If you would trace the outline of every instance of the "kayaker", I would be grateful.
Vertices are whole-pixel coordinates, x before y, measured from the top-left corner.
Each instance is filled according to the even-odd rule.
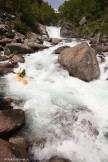
[[[23,69],[22,69],[18,72],[18,76],[22,78],[24,78],[26,75],[26,71],[24,67]]]

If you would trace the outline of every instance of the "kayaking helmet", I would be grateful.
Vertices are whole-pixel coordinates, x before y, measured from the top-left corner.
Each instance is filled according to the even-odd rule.
[[[25,68],[23,68],[22,71],[24,74],[26,72]]]

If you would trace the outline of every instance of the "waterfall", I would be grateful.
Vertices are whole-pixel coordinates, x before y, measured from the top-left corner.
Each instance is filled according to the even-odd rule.
[[[60,35],[60,27],[56,28],[58,27],[52,27],[54,26],[51,27],[47,27],[47,31],[50,38],[61,38]]]
[[[33,154],[35,159],[44,161],[52,156],[56,155],[72,160],[72,162],[108,162],[108,144],[107,140],[108,130],[108,84],[106,80],[107,70],[105,74],[104,69],[108,62],[108,58],[106,57],[106,63],[100,63],[101,73],[101,77],[98,79],[87,83],[77,78],[69,76],[68,72],[61,67],[60,66],[57,61],[59,55],[52,54],[54,50],[61,46],[65,45],[74,46],[82,42],[74,40],[71,42],[66,42],[64,41],[57,45],[44,50],[25,57],[25,62],[23,65],[26,67],[28,76],[28,83],[25,87],[22,83],[17,82],[15,74],[8,74],[6,77],[7,82],[7,86],[5,90],[5,93],[12,97],[24,99],[25,103],[22,109],[26,112],[27,118],[27,127],[23,130],[23,134],[27,136],[32,140],[38,137],[47,139],[44,148],[40,148],[35,146],[30,149]],[[52,27],[48,27],[47,30],[50,37],[56,37],[60,38],[60,28]],[[21,67],[22,65],[20,62],[19,64]]]

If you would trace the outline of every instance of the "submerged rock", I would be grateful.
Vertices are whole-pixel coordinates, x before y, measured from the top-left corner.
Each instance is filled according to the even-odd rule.
[[[58,58],[58,62],[66,69],[69,71],[70,75],[71,75],[85,81],[90,81],[96,78],[100,75],[100,71],[98,63],[96,56],[95,50],[90,47],[87,43],[83,43],[79,45],[77,45],[77,46],[64,49],[60,54]]]

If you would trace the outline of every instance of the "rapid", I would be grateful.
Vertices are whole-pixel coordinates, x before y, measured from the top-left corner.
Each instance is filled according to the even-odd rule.
[[[108,81],[106,80],[108,76],[108,69],[104,70],[108,65],[108,55],[105,56],[105,62],[101,63],[99,58],[97,55],[100,66],[101,73],[100,77],[96,80],[92,81],[88,83],[81,80],[77,78],[69,76],[68,72],[61,67],[58,63],[58,55],[54,54],[54,50],[61,46],[68,45],[72,47],[80,43],[85,40],[69,39],[65,39],[57,45],[53,46],[49,42],[44,42],[45,45],[49,46],[49,48],[35,53],[30,55],[26,55],[24,64],[19,63],[19,67],[25,66],[27,71],[28,79],[28,83],[26,86],[20,83],[16,79],[16,75],[12,73],[5,76],[6,86],[4,90],[6,96],[18,99],[22,99],[25,101],[21,108],[25,111],[27,117],[26,121],[27,123],[22,133],[26,136],[31,140],[37,138],[45,138],[46,140],[44,147],[40,147],[34,146],[30,148],[30,152],[33,154],[33,158],[44,162],[51,157],[55,155],[69,159],[73,162],[108,162]],[[54,27],[47,27],[47,31],[50,37],[56,37],[60,38],[60,28]],[[16,73],[19,69],[19,68],[14,70]]]

